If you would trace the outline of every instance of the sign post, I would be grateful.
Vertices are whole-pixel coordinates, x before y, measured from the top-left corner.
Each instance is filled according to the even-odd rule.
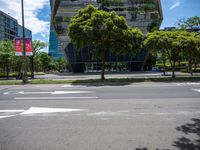
[[[28,82],[27,73],[27,63],[26,65],[27,61],[26,54],[25,39],[25,35],[24,20],[24,7],[23,0],[21,0],[22,14],[22,28],[23,42],[23,57],[22,72],[23,75],[22,78],[24,84]]]

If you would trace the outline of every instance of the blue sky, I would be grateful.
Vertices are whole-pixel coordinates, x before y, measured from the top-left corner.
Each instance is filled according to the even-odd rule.
[[[33,34],[33,40],[37,39],[45,42],[48,43],[49,39],[50,9],[49,0],[24,0],[25,10],[25,26],[31,30],[32,30]],[[163,12],[163,18],[164,18],[162,23],[161,28],[174,26],[178,18],[179,19],[184,17],[199,16],[200,16],[200,0],[161,0]],[[8,13],[12,16],[18,20],[19,24],[21,24],[21,6],[20,4],[21,0],[0,0],[0,8],[3,12]],[[45,50],[47,52],[48,50],[48,46]]]
[[[185,17],[200,16],[200,0],[161,0],[162,4],[163,14],[163,18],[164,18],[162,23],[161,28],[174,26],[175,22],[176,24],[177,19],[183,18]]]

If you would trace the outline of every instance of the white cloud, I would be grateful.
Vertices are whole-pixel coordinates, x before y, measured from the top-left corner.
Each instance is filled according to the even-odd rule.
[[[41,34],[42,37],[44,37],[44,40],[48,41],[49,29],[49,21],[46,21],[38,19],[37,16],[40,10],[45,6],[49,5],[49,0],[24,0],[24,7],[25,23],[25,27],[31,30],[33,34],[33,37],[35,37],[35,35]],[[0,0],[0,10],[6,13],[10,13],[8,14],[18,20],[18,24],[22,24],[21,15],[21,0]]]
[[[181,3],[180,0],[174,0],[174,4],[168,9],[170,10],[175,9],[173,8],[179,7]]]

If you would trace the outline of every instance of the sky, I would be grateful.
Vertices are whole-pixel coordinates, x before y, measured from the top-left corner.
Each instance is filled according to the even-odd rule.
[[[25,22],[25,27],[31,30],[33,35],[33,40],[39,40],[43,41],[47,43],[49,42],[50,14],[50,9],[49,0],[24,0]],[[163,13],[163,21],[161,25],[161,29],[165,27],[172,27],[176,23],[178,19],[185,17],[185,18],[195,16],[200,16],[200,0],[161,0],[162,7]],[[17,19],[19,24],[21,24],[21,0],[0,0],[0,10],[8,14]],[[48,52],[48,46],[44,51]]]

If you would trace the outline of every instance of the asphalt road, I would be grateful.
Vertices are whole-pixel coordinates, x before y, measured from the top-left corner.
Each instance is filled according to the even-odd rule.
[[[181,150],[200,150],[200,82],[195,83],[139,83],[115,86],[89,86],[77,85],[34,85],[0,86],[0,150],[137,150],[167,149],[172,150],[176,149]]]

